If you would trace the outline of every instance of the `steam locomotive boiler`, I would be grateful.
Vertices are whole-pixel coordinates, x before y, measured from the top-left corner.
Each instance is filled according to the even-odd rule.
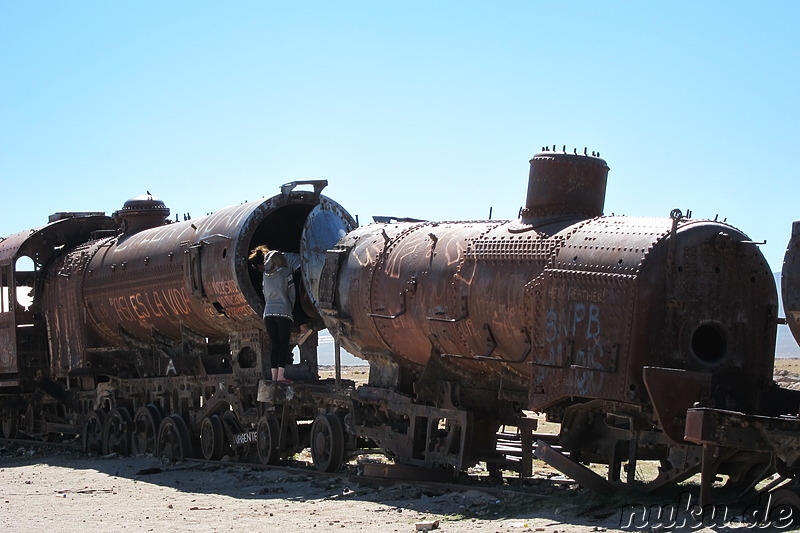
[[[558,444],[572,456],[568,458],[541,441],[536,454],[601,489],[606,485],[590,472],[577,471],[579,460],[609,464],[609,481],[620,482],[622,464],[627,462],[627,482],[634,482],[637,459],[661,460],[660,476],[650,481],[650,490],[700,470],[700,448],[684,441],[685,413],[696,404],[752,412],[763,410],[772,377],[778,299],[772,274],[757,245],[736,228],[718,221],[689,219],[676,209],[666,218],[602,216],[608,166],[598,156],[544,150],[532,159],[526,204],[519,220],[374,224],[353,230],[328,252],[318,296],[319,310],[329,330],[347,350],[371,362],[370,383],[356,397],[372,398],[371,389],[391,389],[412,396],[420,403],[469,412],[471,417],[439,427],[440,440],[470,434],[467,457],[491,457],[496,447],[495,434],[502,423],[525,427],[525,410],[543,412],[563,425]],[[755,458],[733,457],[718,470],[742,480]],[[357,434],[371,435],[370,425],[386,419],[364,417],[350,428]]]
[[[102,373],[124,377],[143,377],[173,375],[204,375],[238,363],[238,368],[255,368],[255,374],[261,376],[260,357],[263,339],[253,332],[260,332],[263,300],[260,289],[260,277],[248,267],[247,254],[257,243],[287,251],[300,252],[305,222],[314,209],[340,213],[341,236],[355,223],[339,206],[318,193],[325,184],[315,183],[316,193],[287,191],[264,202],[250,202],[220,210],[206,217],[164,225],[164,218],[170,213],[161,201],[150,197],[131,199],[114,216],[121,226],[119,234],[79,246],[60,256],[52,265],[44,294],[45,319],[51,330],[52,377],[65,377],[76,367],[90,367]],[[140,357],[155,344],[151,359]],[[304,272],[313,276],[312,261]],[[306,308],[313,318],[313,307],[307,303]],[[85,335],[70,335],[75,331],[85,331]],[[73,311],[83,308],[81,315]]]

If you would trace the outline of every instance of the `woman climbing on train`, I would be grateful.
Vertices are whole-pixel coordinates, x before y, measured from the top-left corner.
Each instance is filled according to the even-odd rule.
[[[262,273],[262,289],[265,300],[263,319],[270,341],[270,357],[272,380],[278,383],[292,383],[285,375],[285,367],[290,358],[290,338],[296,294],[294,284],[294,272],[300,267],[300,258],[298,254],[270,250],[265,244],[255,248],[249,255],[249,262]],[[305,323],[300,326],[301,336],[309,328]]]

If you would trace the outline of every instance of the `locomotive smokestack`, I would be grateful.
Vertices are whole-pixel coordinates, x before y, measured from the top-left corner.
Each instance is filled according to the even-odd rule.
[[[592,218],[603,214],[607,177],[609,168],[604,160],[593,155],[586,155],[585,149],[583,154],[551,151],[546,150],[536,154],[531,161],[526,203],[521,218],[528,223],[565,217],[579,217]]]

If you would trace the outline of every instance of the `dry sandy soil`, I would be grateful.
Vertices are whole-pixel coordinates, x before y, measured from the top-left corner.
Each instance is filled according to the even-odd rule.
[[[478,486],[447,492],[386,481],[385,486],[367,485],[340,478],[328,478],[246,466],[189,462],[170,464],[151,457],[117,458],[96,458],[53,446],[44,447],[15,444],[0,443],[0,532],[189,531],[215,532],[232,531],[329,532],[338,531],[409,532],[435,527],[443,533],[556,532],[624,531],[619,526],[625,504],[659,502],[636,494],[602,498],[563,479],[543,463],[537,463],[535,477],[521,486],[515,481],[497,490]],[[367,369],[351,368],[348,377],[364,380]],[[798,372],[800,360],[786,361],[779,367]],[[677,503],[681,492],[659,496],[667,503]],[[797,375],[785,374],[785,383],[798,382]]]
[[[103,531],[280,531],[284,532],[335,531],[412,532],[421,523],[439,521],[438,528],[441,532],[565,531],[557,508],[544,496],[500,496],[477,490],[448,493],[425,491],[403,484],[370,487],[339,480],[238,466],[223,466],[190,462],[166,465],[151,457],[97,459],[70,453],[57,453],[26,450],[6,450],[0,462],[0,530],[8,532]],[[571,516],[569,531],[602,531],[609,523],[608,517],[600,519],[590,516]]]

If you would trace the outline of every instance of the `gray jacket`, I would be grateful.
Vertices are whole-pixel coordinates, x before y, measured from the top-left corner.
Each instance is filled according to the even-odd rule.
[[[264,264],[264,271],[262,279],[262,289],[265,300],[264,317],[271,316],[279,316],[293,320],[292,313],[295,301],[295,291],[293,273],[300,265],[300,258],[299,254],[273,251],[266,256]],[[287,267],[278,267],[274,260],[276,254],[282,254],[286,260]]]

